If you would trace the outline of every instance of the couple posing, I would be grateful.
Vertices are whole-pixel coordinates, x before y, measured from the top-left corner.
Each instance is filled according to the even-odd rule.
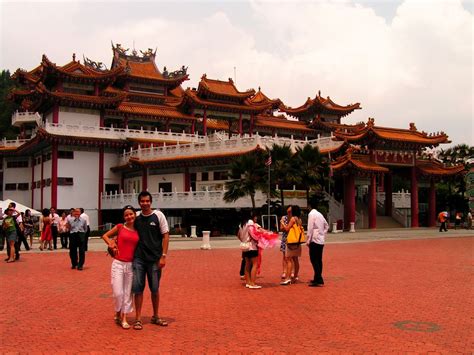
[[[132,327],[138,331],[144,328],[141,319],[141,312],[143,300],[143,293],[145,286],[145,279],[148,279],[148,283],[151,294],[153,309],[153,315],[150,323],[162,326],[168,326],[167,322],[159,318],[158,314],[159,302],[159,286],[163,267],[166,265],[166,255],[169,243],[169,231],[168,224],[164,215],[161,211],[151,209],[152,197],[148,191],[143,191],[138,195],[138,200],[142,213],[137,217],[133,206],[124,206],[123,211],[124,224],[119,224],[106,233],[102,237],[108,246],[109,253],[114,257],[111,269],[111,281],[115,306],[115,312],[114,319],[117,325],[121,325],[123,329],[131,328],[127,321],[127,313],[132,313],[132,292],[134,296],[136,317]]]

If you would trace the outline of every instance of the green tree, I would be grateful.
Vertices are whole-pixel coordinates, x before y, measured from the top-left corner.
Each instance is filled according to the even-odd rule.
[[[255,195],[257,190],[266,191],[267,189],[267,182],[265,164],[265,152],[261,150],[258,150],[248,154],[241,156],[234,160],[231,164],[230,180],[226,182],[226,192],[223,199],[227,202],[234,202],[240,198],[247,196],[250,196],[252,203],[252,208],[255,209]]]
[[[11,126],[11,121],[12,115],[15,109],[15,104],[8,100],[8,95],[14,86],[14,82],[10,79],[10,72],[7,70],[2,70],[0,77],[0,130],[1,134],[0,138],[14,139],[18,136],[18,131],[15,127]]]
[[[302,148],[298,147],[295,154],[295,160],[301,185],[305,188],[306,192],[307,205],[309,205],[310,194],[310,190],[317,194],[322,194],[325,184],[326,186],[329,173],[329,162],[321,154],[318,148],[307,144]]]
[[[273,144],[270,153],[272,157],[272,165],[271,169],[272,173],[271,175],[276,185],[277,183],[280,191],[281,210],[281,214],[284,214],[284,210],[285,206],[284,201],[284,190],[300,182],[297,172],[296,166],[290,146],[286,144],[282,146]]]

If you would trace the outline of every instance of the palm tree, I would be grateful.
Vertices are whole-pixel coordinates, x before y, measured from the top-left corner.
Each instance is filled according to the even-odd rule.
[[[290,186],[299,182],[299,177],[296,170],[293,158],[293,154],[290,146],[286,144],[282,146],[273,144],[270,153],[272,157],[273,164],[272,165],[273,176],[275,183],[279,185],[282,214],[284,213],[284,189]]]
[[[306,193],[307,205],[309,205],[310,191],[311,190],[322,192],[326,184],[329,173],[329,164],[326,158],[321,155],[318,148],[307,144],[303,148],[297,147],[295,155],[295,162],[296,162],[301,183],[305,187]]]
[[[247,196],[250,196],[252,203],[252,208],[255,209],[255,194],[257,190],[266,191],[267,187],[266,186],[265,158],[263,150],[258,150],[251,153],[239,157],[231,163],[230,181],[226,182],[226,192],[223,199],[227,202],[234,202],[240,198]]]

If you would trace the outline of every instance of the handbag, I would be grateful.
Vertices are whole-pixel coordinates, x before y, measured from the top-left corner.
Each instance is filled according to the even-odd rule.
[[[240,245],[240,249],[243,251],[248,251],[250,248],[250,242],[248,241],[244,242],[241,242]]]
[[[303,227],[298,225],[295,223],[289,231],[288,233],[287,240],[287,245],[296,244],[302,244],[306,242],[306,235],[305,235]]]

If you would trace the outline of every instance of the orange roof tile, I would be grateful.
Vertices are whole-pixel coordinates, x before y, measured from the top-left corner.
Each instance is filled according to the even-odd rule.
[[[314,129],[308,128],[305,122],[288,120],[289,119],[284,119],[271,116],[258,115],[256,117],[255,126],[268,127],[277,128],[290,130],[294,130],[308,132],[314,132]]]
[[[382,140],[395,141],[407,143],[415,143],[415,144],[428,146],[437,145],[441,143],[449,143],[448,136],[442,132],[434,135],[429,135],[424,132],[419,132],[416,128],[414,124],[410,124],[411,129],[403,129],[380,127],[374,125],[374,119],[370,118],[368,122],[365,126],[346,132],[341,129],[336,130],[334,134],[338,139],[342,139],[351,142],[358,142],[369,139],[374,136]]]
[[[228,122],[221,120],[209,118],[208,117],[206,122],[207,126],[207,129],[222,130],[227,130],[229,129],[228,124]]]
[[[346,169],[352,170],[353,169],[360,171],[374,173],[385,173],[389,172],[389,169],[370,161],[370,157],[367,155],[357,154],[353,154],[349,148],[347,153],[335,161],[331,163],[331,168],[335,171]]]
[[[227,81],[223,81],[212,79],[207,78],[206,73],[201,77],[201,81],[199,82],[198,91],[199,94],[204,93],[210,93],[218,96],[222,96],[233,97],[243,99],[248,98],[255,94],[255,90],[252,89],[247,91],[243,92],[238,91],[231,78]]]
[[[320,113],[318,112],[335,114],[341,117],[345,116],[357,109],[361,109],[360,103],[352,104],[344,106],[339,105],[335,103],[331,100],[329,96],[326,99],[320,96],[320,92],[314,99],[308,98],[306,102],[301,106],[297,108],[282,106],[281,110],[286,113],[295,117],[301,117],[309,114]]]
[[[430,160],[416,160],[416,166],[422,174],[431,175],[438,175],[438,176],[459,174],[465,170],[465,165],[459,165],[448,167],[439,162]]]
[[[258,92],[248,100],[253,104],[266,104],[271,105],[272,108],[275,109],[279,108],[282,104],[282,101],[279,99],[273,99],[275,100],[269,99],[261,90],[259,86]]]
[[[172,118],[180,119],[190,121],[190,122],[195,121],[194,117],[180,112],[176,108],[159,105],[151,105],[139,103],[129,102],[122,102],[118,107],[118,111],[131,114],[149,116]]]

